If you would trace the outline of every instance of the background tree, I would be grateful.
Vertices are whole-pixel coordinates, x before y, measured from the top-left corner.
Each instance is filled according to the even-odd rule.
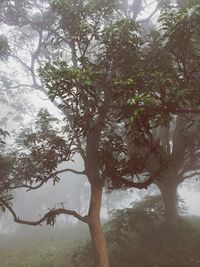
[[[145,57],[145,66],[140,74],[141,79],[147,83],[137,86],[141,88],[141,95],[132,101],[133,108],[132,110],[134,125],[139,125],[139,128],[145,127],[149,132],[144,129],[144,134],[148,133],[148,138],[143,134],[143,143],[141,143],[141,134],[138,139],[133,138],[133,150],[139,157],[147,159],[144,169],[150,173],[154,172],[160,164],[161,169],[157,176],[161,179],[155,181],[162,193],[165,202],[167,222],[171,225],[175,225],[178,220],[177,205],[177,188],[185,179],[195,177],[199,172],[198,154],[199,144],[199,139],[198,135],[199,127],[199,94],[198,90],[199,78],[199,50],[197,45],[199,33],[198,21],[199,17],[199,5],[193,1],[187,8],[179,10],[170,10],[162,15],[161,20],[163,24],[164,36],[160,36],[160,34],[155,32],[150,36],[149,44],[146,48]],[[158,128],[156,123],[162,121],[161,125]]]

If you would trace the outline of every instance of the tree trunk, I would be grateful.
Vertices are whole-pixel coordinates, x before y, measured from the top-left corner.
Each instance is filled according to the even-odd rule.
[[[161,192],[163,199],[165,207],[165,210],[166,222],[170,229],[173,229],[177,227],[179,219],[178,212],[178,208],[177,189],[177,183],[176,183],[172,180],[166,179],[166,181],[161,181],[158,186]]]
[[[89,215],[88,220],[89,218],[89,228],[91,236],[94,254],[95,256],[95,267],[109,267],[109,263],[107,245],[106,239],[104,234],[102,228],[100,220],[100,213],[102,198],[102,187],[97,185],[92,185],[91,188],[91,197],[90,202]]]
[[[96,128],[87,135],[86,148],[86,153],[85,166],[86,174],[90,183],[91,187],[91,193],[89,210],[88,215],[88,220],[89,228],[91,236],[95,259],[95,267],[109,267],[109,260],[108,256],[107,243],[102,228],[100,218],[100,214],[102,202],[103,184],[100,173],[99,164],[98,151],[101,129],[102,125],[105,119],[99,116],[98,121]]]

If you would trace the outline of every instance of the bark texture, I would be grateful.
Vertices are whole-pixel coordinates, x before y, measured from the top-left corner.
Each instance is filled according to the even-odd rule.
[[[158,186],[160,190],[163,197],[164,204],[165,206],[165,210],[166,222],[170,229],[176,228],[178,225],[179,220],[178,209],[177,187],[178,186],[175,180],[166,178],[166,181],[164,180],[159,183]]]
[[[91,196],[89,214],[89,226],[92,242],[95,258],[95,267],[109,267],[109,261],[106,238],[103,232],[103,231],[100,219],[100,211],[102,199],[102,188],[97,186],[92,186],[91,192]]]
[[[99,121],[98,125],[93,132],[89,133],[87,137],[86,158],[85,164],[86,174],[90,183],[91,187],[91,194],[89,210],[88,215],[88,221],[92,242],[95,259],[95,267],[109,267],[109,260],[106,239],[102,227],[100,219],[100,214],[102,202],[103,184],[102,178],[100,174],[99,168],[98,149],[99,144],[101,127],[100,128],[101,123]],[[101,122],[101,117],[100,120]]]

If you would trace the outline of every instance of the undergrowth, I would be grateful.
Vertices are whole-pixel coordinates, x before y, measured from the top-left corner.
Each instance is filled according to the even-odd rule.
[[[111,219],[104,226],[108,242],[111,267],[200,267],[200,217],[181,216],[179,226],[172,231],[168,229],[163,219],[163,205],[159,197],[150,197],[130,208],[114,211],[111,215]],[[80,224],[74,226],[70,226],[60,229],[47,229],[35,228],[33,231],[28,228],[15,234],[2,236],[0,240],[0,267],[95,267],[87,226]]]

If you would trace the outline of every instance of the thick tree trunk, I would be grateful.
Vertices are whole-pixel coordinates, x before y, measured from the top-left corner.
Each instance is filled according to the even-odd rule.
[[[177,183],[174,181],[169,179],[165,181],[161,181],[158,186],[162,194],[163,199],[165,207],[165,210],[166,222],[170,229],[173,229],[177,227],[178,225],[179,219],[178,212],[178,208],[177,189]]]
[[[100,220],[100,213],[102,198],[102,187],[97,185],[92,185],[91,190],[91,196],[89,212],[89,218],[88,216],[89,222],[89,228],[91,236],[92,242],[95,258],[95,267],[109,267],[109,263],[107,245],[106,239],[104,234],[102,228]]]
[[[87,176],[91,186],[91,194],[89,210],[88,215],[88,221],[92,242],[94,252],[95,260],[95,267],[109,267],[109,262],[107,246],[106,240],[102,228],[100,220],[100,214],[102,202],[103,184],[102,178],[100,174],[98,152],[99,142],[100,138],[101,128],[104,122],[104,119],[101,115],[98,119],[97,127],[87,135],[86,148],[85,168]]]

